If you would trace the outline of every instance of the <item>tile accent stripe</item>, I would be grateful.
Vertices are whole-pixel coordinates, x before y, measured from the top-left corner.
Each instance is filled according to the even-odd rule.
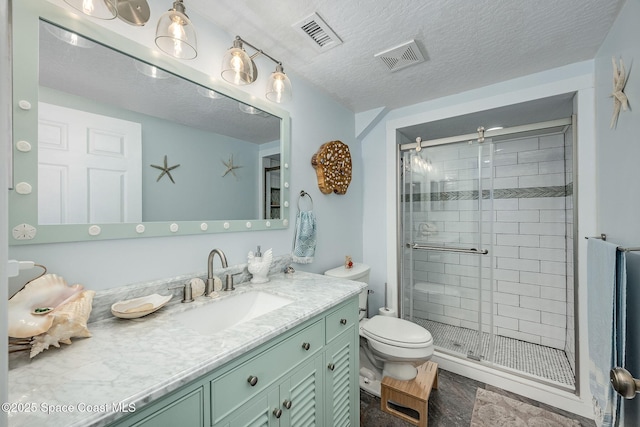
[[[494,189],[493,193],[493,199],[530,198],[553,197],[565,197],[573,194],[573,185],[570,183],[564,186],[533,187],[523,188]],[[402,194],[402,202],[409,201],[409,196],[411,196],[412,201],[416,202],[421,201],[432,201],[477,200],[479,194],[478,190],[472,190],[470,191],[459,191],[426,193],[417,193],[410,195]],[[490,199],[490,190],[482,190],[482,199]]]

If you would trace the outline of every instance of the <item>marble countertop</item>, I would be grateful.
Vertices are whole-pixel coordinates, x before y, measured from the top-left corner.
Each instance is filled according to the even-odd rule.
[[[290,277],[280,274],[270,276],[270,282],[263,284],[237,284],[234,294],[257,290],[291,298],[293,303],[256,318],[211,335],[202,335],[174,319],[173,314],[217,301],[200,296],[194,303],[169,305],[143,318],[128,320],[112,318],[88,324],[93,337],[84,339],[74,339],[72,344],[50,349],[30,360],[26,352],[11,357],[8,377],[9,403],[22,412],[9,412],[9,427],[41,425],[70,426],[102,426],[128,414],[112,410],[119,404],[123,407],[133,404],[136,410],[142,409],[144,405],[206,374],[250,350],[360,292],[364,284],[311,273],[297,272]],[[220,291],[221,298],[233,297]]]

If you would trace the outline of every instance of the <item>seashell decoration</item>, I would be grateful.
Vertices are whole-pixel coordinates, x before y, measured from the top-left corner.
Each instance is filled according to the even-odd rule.
[[[336,194],[346,194],[347,190],[352,178],[352,164],[349,146],[338,140],[328,142],[320,146],[319,150],[312,156],[311,163],[316,171],[319,189],[324,194],[329,194],[332,192]]]
[[[70,287],[63,278],[54,274],[47,274],[27,284],[8,301],[8,336],[13,339],[23,339],[28,338],[31,347],[30,356],[32,358],[52,345],[60,348],[60,343],[71,344],[71,337],[90,337],[91,335],[87,327],[87,321],[91,312],[94,291],[84,289],[82,285],[76,284]]]

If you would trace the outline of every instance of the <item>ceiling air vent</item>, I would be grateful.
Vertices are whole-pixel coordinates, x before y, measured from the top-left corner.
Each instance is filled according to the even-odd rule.
[[[400,45],[376,54],[374,56],[382,61],[389,70],[393,72],[425,61],[424,57],[415,41],[411,40]]]
[[[338,37],[323,19],[316,13],[314,13],[293,25],[294,28],[305,35],[310,38],[315,48],[322,52],[330,49],[338,45],[342,44],[342,40]]]

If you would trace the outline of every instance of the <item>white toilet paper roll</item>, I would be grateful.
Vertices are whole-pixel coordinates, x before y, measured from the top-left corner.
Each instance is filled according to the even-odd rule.
[[[395,310],[392,309],[387,307],[381,307],[379,310],[379,315],[393,317],[397,317],[396,314]]]

